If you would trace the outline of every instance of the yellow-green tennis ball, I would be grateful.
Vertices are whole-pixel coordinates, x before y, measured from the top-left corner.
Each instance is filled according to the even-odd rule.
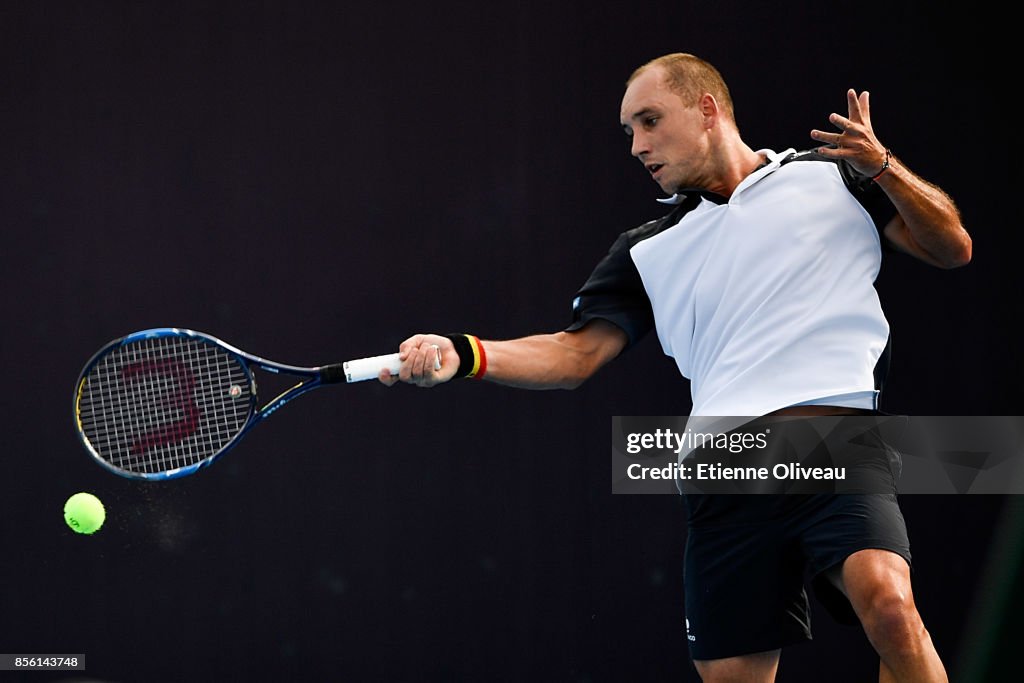
[[[64,505],[64,518],[68,526],[77,533],[91,534],[98,530],[103,524],[105,519],[105,509],[100,500],[92,494],[85,492],[80,492],[71,496]]]

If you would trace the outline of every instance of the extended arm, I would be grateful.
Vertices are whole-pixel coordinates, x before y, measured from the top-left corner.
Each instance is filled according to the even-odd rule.
[[[972,240],[961,224],[959,213],[950,197],[937,187],[911,172],[901,161],[890,155],[874,134],[870,119],[869,95],[866,91],[858,95],[852,88],[848,93],[849,118],[833,113],[829,118],[842,132],[837,134],[812,129],[811,138],[833,144],[835,148],[824,147],[819,150],[823,155],[846,160],[860,173],[874,178],[893,203],[898,213],[884,228],[884,235],[895,247],[932,265],[945,268],[961,267],[970,261],[972,254]]]
[[[614,324],[598,319],[575,331],[530,336],[512,340],[483,342],[487,360],[487,369],[484,379],[500,384],[531,389],[571,389],[577,387],[623,350],[627,343],[627,334]],[[427,387],[449,381],[456,373],[460,363],[458,354],[448,337],[421,334],[412,336],[400,345],[399,351],[403,364],[397,379],[384,369],[379,376],[380,381],[390,386],[399,381]],[[435,345],[439,348],[442,360],[441,370],[434,370]]]

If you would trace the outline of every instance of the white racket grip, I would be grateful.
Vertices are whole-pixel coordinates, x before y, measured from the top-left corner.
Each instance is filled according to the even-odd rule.
[[[389,354],[352,360],[343,363],[346,381],[350,383],[376,379],[382,369],[387,368],[393,375],[397,375],[401,366],[398,353]]]
[[[398,353],[377,356],[352,360],[342,363],[347,383],[351,383],[369,380],[377,378],[381,369],[387,368],[392,375],[398,375],[401,365]],[[439,348],[434,345],[437,356],[435,362],[435,370],[439,370],[441,366]]]

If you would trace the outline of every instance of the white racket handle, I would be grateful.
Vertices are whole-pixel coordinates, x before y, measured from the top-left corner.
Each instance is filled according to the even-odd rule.
[[[347,383],[351,383],[369,380],[377,378],[381,369],[387,368],[392,375],[398,375],[401,365],[398,353],[383,355],[352,360],[342,363]],[[441,366],[440,359],[440,353],[437,346],[433,346],[437,352],[435,363],[435,370],[439,370]]]
[[[401,366],[398,353],[384,355],[351,360],[343,363],[346,381],[350,383],[376,379],[381,370],[386,368],[393,374],[397,375]]]

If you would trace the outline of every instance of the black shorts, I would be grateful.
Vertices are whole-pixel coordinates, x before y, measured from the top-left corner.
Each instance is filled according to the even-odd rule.
[[[742,495],[684,495],[689,516],[684,572],[687,634],[691,656],[696,660],[709,660],[777,649],[811,638],[809,602],[803,585],[810,578],[818,598],[834,618],[843,623],[858,623],[847,598],[822,574],[859,550],[874,548],[896,552],[910,564],[911,558],[905,523],[894,494]]]

